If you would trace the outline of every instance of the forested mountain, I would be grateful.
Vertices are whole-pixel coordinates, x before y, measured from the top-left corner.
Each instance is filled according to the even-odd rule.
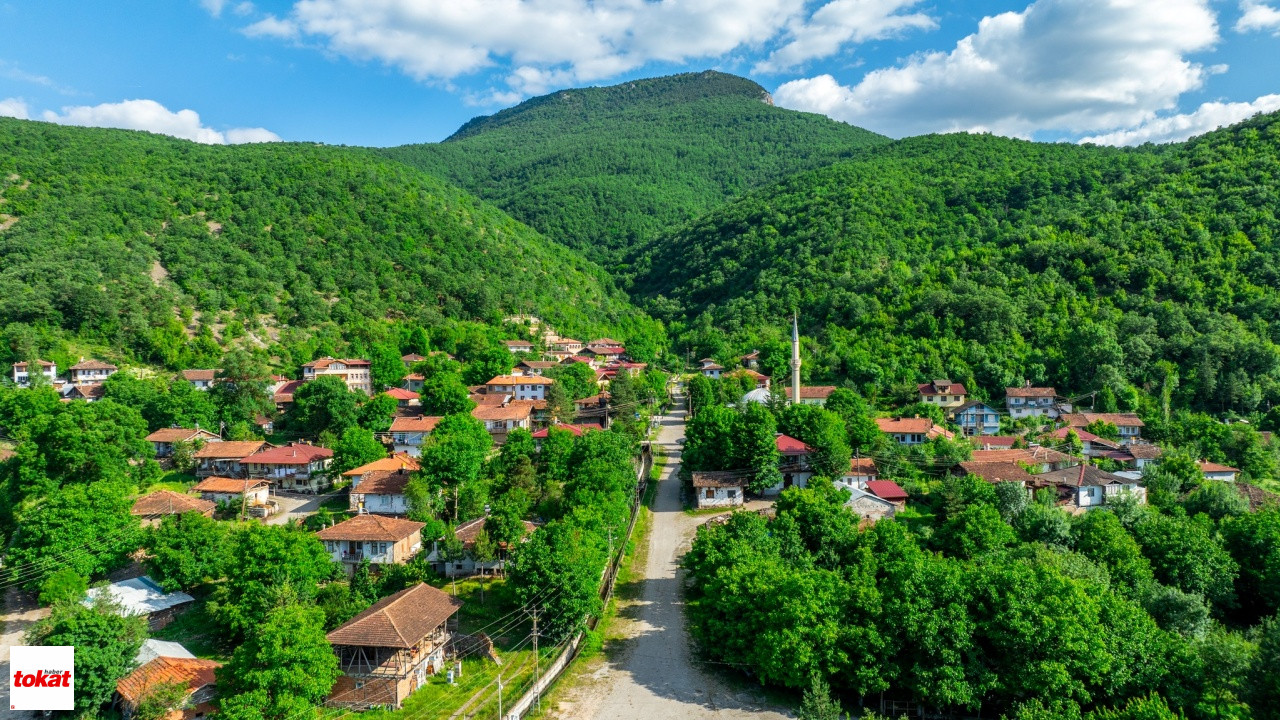
[[[821,167],[888,140],[876,134],[817,115],[776,108],[764,88],[744,78],[711,71],[630,82],[610,87],[559,91],[467,123],[443,143],[404,146],[383,151],[390,156],[453,181],[501,207],[548,236],[598,259],[615,259],[638,242],[674,224],[685,222],[733,197],[796,172]]]
[[[759,344],[778,369],[786,363],[776,327],[796,309],[808,334],[817,337],[806,371],[815,379],[848,380],[875,394],[911,395],[908,383],[947,376],[978,390],[978,397],[1002,397],[1003,388],[1027,380],[1073,393],[1104,389],[1116,395],[1122,408],[1138,404],[1137,386],[1172,401],[1214,411],[1247,411],[1280,401],[1280,152],[1280,115],[1267,115],[1178,145],[1128,150],[1026,142],[990,136],[954,134],[906,139],[855,160],[797,176],[738,200],[658,237],[636,256],[634,292],[660,318],[667,319],[695,358],[709,353],[725,358]]]
[[[487,204],[431,176],[368,151],[299,144],[208,146],[139,132],[78,128],[0,118],[0,363],[70,342],[170,368],[217,361],[222,342],[246,334],[280,352],[296,345],[304,362],[318,346],[333,352],[350,340],[357,350],[388,321],[397,320],[428,327],[450,319],[495,323],[507,312],[535,312],[566,332],[659,336],[662,329],[633,309],[601,269]]]

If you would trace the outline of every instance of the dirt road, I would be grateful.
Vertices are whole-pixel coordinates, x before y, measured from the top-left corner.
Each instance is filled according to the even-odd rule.
[[[790,715],[773,707],[747,682],[727,684],[691,655],[681,602],[679,560],[688,549],[697,526],[707,520],[707,516],[693,517],[683,513],[678,472],[680,445],[675,442],[684,435],[684,411],[663,418],[658,440],[668,452],[668,461],[657,492],[643,591],[638,602],[620,609],[620,617],[630,617],[624,649],[599,668],[585,684],[573,690],[554,717],[576,720],[743,719],[776,720]]]

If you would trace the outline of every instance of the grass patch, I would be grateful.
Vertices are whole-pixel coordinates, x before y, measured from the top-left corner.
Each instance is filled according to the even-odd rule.
[[[178,642],[198,658],[212,659],[226,662],[230,656],[230,651],[221,645],[216,629],[217,625],[206,609],[209,590],[205,588],[195,593],[197,597],[196,602],[180,614],[168,625],[152,634],[156,639]]]
[[[147,486],[143,492],[145,494],[161,490],[168,490],[181,493],[187,493],[198,481],[196,477],[192,475],[175,471],[169,471],[162,476],[158,481],[154,482]]]

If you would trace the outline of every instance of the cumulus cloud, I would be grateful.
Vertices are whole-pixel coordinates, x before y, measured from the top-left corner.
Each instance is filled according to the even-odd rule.
[[[932,27],[933,21],[923,14],[908,11],[922,0],[679,0],[452,0],[443,3],[418,0],[296,0],[287,16],[270,15],[242,29],[247,36],[295,40],[305,36],[319,41],[327,50],[356,60],[381,62],[417,80],[447,83],[460,76],[490,70],[503,75],[506,88],[472,96],[496,99],[541,92],[557,86],[598,80],[631,71],[653,62],[681,63],[696,59],[720,58],[741,50],[761,51],[780,43],[766,64],[780,68],[836,53],[848,45],[912,29]]]
[[[140,130],[163,134],[207,144],[217,144],[280,141],[279,136],[263,128],[234,128],[223,132],[204,126],[195,110],[185,109],[174,112],[154,100],[139,99],[93,106],[70,106],[62,108],[62,113],[46,110],[42,115],[43,120],[60,124]]]
[[[850,43],[859,43],[900,34],[908,30],[927,30],[937,27],[936,21],[926,14],[918,12],[903,12],[919,4],[919,0],[835,0],[817,9],[807,20],[796,18],[788,25],[785,44],[770,54],[766,60],[756,64],[754,72],[777,72],[792,69],[809,60],[835,55]]]
[[[1041,130],[1087,133],[1137,126],[1172,108],[1181,94],[1201,86],[1212,70],[1188,59],[1187,54],[1211,48],[1218,39],[1216,17],[1205,0],[1166,0],[1158,4],[1136,0],[1039,0],[1023,10],[983,18],[976,32],[960,40],[951,52],[927,52],[912,57],[897,66],[868,72],[859,83],[847,87],[828,74],[784,83],[773,96],[784,107],[817,112],[894,136],[941,131],[985,131],[1026,137]]]
[[[220,16],[223,10],[227,4],[227,0],[200,0],[200,5],[215,18]]]
[[[1280,109],[1280,93],[1258,97],[1254,102],[1206,102],[1193,112],[1155,118],[1136,127],[1082,138],[1081,142],[1109,145],[1135,145],[1148,142],[1157,143],[1176,142],[1239,122],[1259,113],[1269,113]]]
[[[12,97],[10,98],[0,99],[0,116],[24,119],[29,119],[29,109],[26,102],[20,98]]]
[[[1241,16],[1233,28],[1238,32],[1261,31],[1268,31],[1280,36],[1280,10],[1266,4],[1258,0],[1241,0],[1240,4]]]

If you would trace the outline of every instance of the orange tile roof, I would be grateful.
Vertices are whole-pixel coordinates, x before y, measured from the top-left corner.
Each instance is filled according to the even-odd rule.
[[[960,466],[966,473],[975,475],[991,483],[1002,482],[1035,482],[1035,477],[1013,461],[996,461],[992,462],[972,461],[960,462]]]
[[[421,394],[402,388],[389,388],[383,393],[397,400],[404,401],[419,399]]]
[[[149,517],[173,514],[180,514],[191,511],[205,513],[213,511],[216,507],[213,502],[199,498],[168,490],[160,490],[136,499],[130,513],[135,516]]]
[[[186,686],[188,695],[206,686],[216,684],[215,670],[222,665],[217,661],[189,658],[157,657],[118,681],[116,687],[117,691],[126,702],[134,706],[156,687],[162,684],[178,683]]]
[[[518,385],[523,384],[546,385],[555,384],[553,379],[540,376],[524,376],[502,375],[493,378],[486,383],[485,386],[502,385]]]
[[[1035,464],[1076,461],[1076,459],[1069,455],[1049,448],[1039,447],[1020,449],[973,450],[971,459],[976,462],[1022,462]]]
[[[269,444],[263,441],[224,441],[215,443],[209,443],[195,453],[194,457],[198,459],[240,459],[250,456]]]
[[[462,601],[426,584],[419,584],[382,599],[327,635],[331,644],[370,647],[412,648],[447,621],[463,605]]]
[[[83,360],[75,365],[71,366],[70,370],[117,370],[117,366],[94,359]]]
[[[182,441],[188,441],[197,437],[206,439],[217,438],[216,434],[203,429],[179,428],[162,428],[146,436],[145,441],[154,442],[170,443]]]
[[[331,458],[334,454],[333,450],[304,443],[297,443],[291,442],[284,446],[267,448],[244,458],[242,462],[253,464],[282,465],[306,465],[325,458]]]
[[[835,386],[823,385],[825,386],[801,386],[800,391],[800,395],[801,399],[827,399],[836,388]],[[791,398],[791,388],[789,385],[784,388],[785,397]]]
[[[1024,386],[1022,387],[1012,387],[1006,388],[1006,397],[1056,397],[1057,393],[1055,387],[1034,387]]]
[[[359,494],[374,495],[399,495],[403,494],[408,483],[412,476],[413,470],[402,469],[395,471],[379,470],[370,472],[364,475],[357,488],[352,491]]]
[[[476,419],[493,421],[506,420],[523,420],[530,417],[533,404],[529,401],[512,401],[504,406],[478,406],[472,410],[472,414]]]
[[[244,493],[259,489],[269,484],[266,480],[256,479],[240,479],[212,476],[203,480],[195,486],[194,490],[201,492],[222,493]]]
[[[394,472],[403,469],[414,471],[420,469],[420,463],[414,458],[405,453],[396,453],[391,456],[379,459],[342,473],[345,477],[356,476],[371,472],[380,471]],[[404,418],[408,419],[418,419],[416,418]]]
[[[425,524],[404,519],[372,514],[360,514],[317,532],[316,535],[320,540],[353,541],[377,541],[396,542],[409,537],[423,528]]]
[[[442,416],[418,416],[416,417],[400,417],[394,418],[390,428],[391,432],[432,432],[442,419]]]
[[[1121,427],[1145,427],[1144,423],[1136,414],[1128,413],[1075,413],[1062,415],[1061,419],[1071,427],[1083,427],[1100,420]]]
[[[869,458],[860,458],[856,457],[850,459],[850,474],[855,475],[878,475],[878,470],[873,459]]]
[[[188,381],[213,381],[216,377],[217,369],[190,369],[181,371],[182,377]]]
[[[924,434],[933,437],[939,435],[950,438],[953,434],[936,425],[929,418],[876,418],[875,421],[881,431],[886,433],[911,434]]]
[[[1236,468],[1208,461],[1202,461],[1198,464],[1202,472],[1240,472],[1240,470]]]

